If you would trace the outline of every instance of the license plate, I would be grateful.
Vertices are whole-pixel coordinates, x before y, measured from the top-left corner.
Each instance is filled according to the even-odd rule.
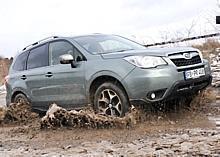
[[[193,78],[191,79],[198,78],[201,76],[204,76],[205,74],[205,69],[203,68],[198,68],[200,69],[188,70],[190,71],[185,71],[184,76],[185,74],[185,79],[190,79]]]

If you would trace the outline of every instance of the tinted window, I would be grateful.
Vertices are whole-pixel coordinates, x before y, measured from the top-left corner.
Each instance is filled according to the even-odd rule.
[[[31,69],[41,67],[48,66],[48,55],[47,51],[46,47],[47,48],[46,44],[44,45],[43,45],[31,50],[28,58],[27,65],[27,69]]]
[[[50,65],[53,65],[60,64],[60,59],[59,57],[64,54],[70,54],[75,57],[76,60],[78,61],[82,60],[82,55],[80,55],[79,51],[71,44],[69,42],[65,41],[55,41],[57,42],[53,42],[49,44],[49,59]]]
[[[26,52],[24,52],[17,57],[15,62],[13,66],[13,69],[19,71],[25,70],[26,68],[26,63],[28,54],[27,50]]]

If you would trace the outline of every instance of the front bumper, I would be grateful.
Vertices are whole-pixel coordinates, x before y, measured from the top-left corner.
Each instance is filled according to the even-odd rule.
[[[210,84],[211,84],[212,78],[209,64],[206,60],[199,65],[194,65],[179,69],[176,66],[172,65],[161,66],[156,68],[148,69],[135,68],[127,77],[123,79],[123,83],[127,92],[130,101],[133,102],[138,101],[142,101],[146,103],[150,103],[163,101],[175,98],[181,96],[190,96],[195,93],[205,88]],[[185,80],[184,75],[184,71],[188,69],[195,69],[204,67],[205,71],[205,75],[201,77],[194,79]],[[152,99],[152,92],[154,96]]]
[[[209,85],[210,85],[212,81],[212,77],[211,75],[207,75],[199,78],[183,81],[177,81],[165,94],[163,99],[171,99],[183,96],[192,96],[192,95],[197,93],[200,90],[204,89]]]

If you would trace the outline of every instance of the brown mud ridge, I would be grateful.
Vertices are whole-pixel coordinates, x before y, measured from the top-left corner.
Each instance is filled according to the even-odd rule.
[[[130,127],[136,124],[138,120],[138,111],[134,108],[130,110],[130,111],[125,117],[121,118],[117,117],[113,117],[105,115],[96,114],[91,110],[82,110],[78,111],[74,110],[68,111],[65,109],[60,107],[55,104],[52,104],[46,114],[41,120],[41,128],[62,127],[62,126],[78,128],[106,128],[121,127],[123,128]]]
[[[12,103],[6,108],[0,108],[0,124],[3,123],[3,124],[16,123],[26,123],[31,122],[39,118],[38,114],[33,112],[31,112],[31,106],[28,104],[16,103]]]
[[[207,90],[204,92],[199,94],[192,102],[190,108],[184,109],[185,108],[179,109],[182,111],[168,112],[159,111],[156,113],[146,112],[141,109],[139,109],[132,107],[128,113],[123,118],[107,116],[105,115],[95,114],[91,107],[86,108],[79,111],[73,110],[69,111],[55,104],[52,104],[46,113],[44,117],[40,118],[38,114],[31,111],[31,104],[25,104],[19,103],[17,104],[13,103],[8,106],[10,107],[4,108],[0,108],[0,124],[14,124],[18,123],[23,124],[34,123],[38,125],[41,129],[46,128],[73,127],[71,128],[94,128],[98,129],[105,128],[128,128],[132,127],[141,122],[148,121],[149,123],[157,121],[162,119],[166,120],[170,123],[174,123],[178,118],[178,116],[183,115],[189,117],[196,115],[196,116],[201,115],[208,112],[214,114],[220,114],[220,113],[215,110],[212,110],[207,104],[211,102],[214,99],[212,90]]]
[[[0,123],[5,124],[3,125],[12,124],[26,124],[30,123],[35,122],[39,123],[41,129],[46,128],[70,127],[77,128],[98,128],[96,129],[103,128],[126,128],[131,127],[137,123],[139,118],[138,115],[139,115],[138,111],[134,108],[133,108],[127,113],[125,117],[122,118],[96,114],[90,109],[86,109],[78,111],[74,110],[69,111],[55,104],[52,104],[46,113],[45,117],[40,118],[38,114],[31,111],[31,107],[29,104],[15,103],[11,103],[8,108],[0,108]]]

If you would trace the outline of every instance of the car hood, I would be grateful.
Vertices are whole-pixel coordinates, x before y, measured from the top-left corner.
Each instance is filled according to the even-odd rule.
[[[104,59],[122,58],[124,57],[131,56],[148,56],[146,55],[153,56],[159,56],[163,57],[168,56],[168,55],[182,52],[193,51],[197,51],[197,49],[190,47],[179,47],[175,48],[148,48],[140,50],[131,50],[120,52],[116,52],[105,54],[101,54]]]

